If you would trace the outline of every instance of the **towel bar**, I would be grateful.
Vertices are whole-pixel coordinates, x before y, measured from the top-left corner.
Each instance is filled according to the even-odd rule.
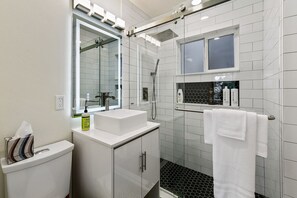
[[[199,110],[191,110],[185,109],[175,108],[175,110],[180,111],[190,112],[199,113],[203,113],[203,111]],[[269,115],[268,118],[268,120],[275,120],[275,116],[273,115]]]

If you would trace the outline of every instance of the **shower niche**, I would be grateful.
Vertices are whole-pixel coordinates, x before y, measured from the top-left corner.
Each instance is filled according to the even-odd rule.
[[[217,81],[215,82],[197,82],[181,83],[177,83],[177,90],[182,89],[184,96],[183,103],[194,104],[215,105],[223,105],[223,89],[227,86],[229,90],[235,88],[239,90],[240,86],[239,85],[239,81]],[[238,94],[238,98],[240,98],[239,96]]]

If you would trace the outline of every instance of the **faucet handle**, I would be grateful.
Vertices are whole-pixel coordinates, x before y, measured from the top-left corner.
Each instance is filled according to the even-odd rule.
[[[103,94],[108,96],[110,94],[108,93],[112,93],[108,91],[106,92],[100,92],[100,94]]]

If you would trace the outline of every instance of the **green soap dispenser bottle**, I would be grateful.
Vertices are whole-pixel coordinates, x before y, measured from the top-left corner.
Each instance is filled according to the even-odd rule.
[[[82,118],[81,125],[82,131],[88,131],[90,128],[90,113],[89,115],[87,108],[87,104],[85,107],[84,113],[82,114]]]

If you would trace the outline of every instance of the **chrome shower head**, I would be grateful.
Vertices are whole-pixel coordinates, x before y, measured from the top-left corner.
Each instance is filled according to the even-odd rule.
[[[150,36],[161,42],[164,42],[174,38],[178,37],[178,35],[170,29],[167,29],[167,30],[154,34],[150,34]]]

